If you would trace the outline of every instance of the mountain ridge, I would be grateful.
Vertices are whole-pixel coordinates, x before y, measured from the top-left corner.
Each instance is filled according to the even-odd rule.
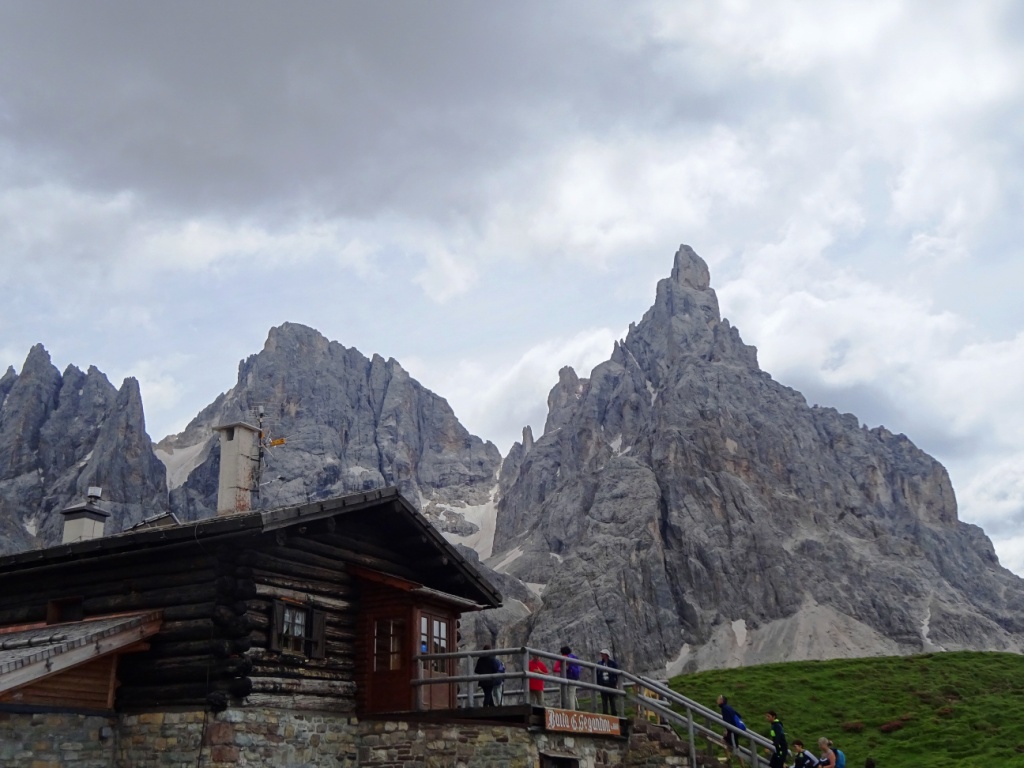
[[[215,513],[219,451],[212,427],[234,420],[259,421],[267,434],[287,441],[268,453],[255,506],[274,506],[394,484],[452,541],[493,572],[508,597],[505,608],[465,617],[462,633],[468,642],[558,647],[567,642],[587,656],[606,646],[632,667],[663,672],[770,661],[959,648],[1021,649],[1024,632],[1021,580],[1001,567],[983,530],[958,520],[955,496],[945,469],[903,435],[861,425],[856,416],[813,405],[758,367],[757,352],[721,314],[707,264],[688,246],[679,247],[669,276],[657,283],[654,303],[586,379],[564,366],[549,394],[544,432],[536,439],[529,425],[504,458],[493,444],[467,432],[446,401],[414,380],[396,360],[359,352],[295,322],[270,329],[263,349],[239,362],[236,383],[197,414],[183,430],[153,445],[146,434],[138,383],[128,378],[117,391],[97,369],[56,371],[42,345],[33,346],[20,375],[11,368],[0,380],[0,537],[6,550],[55,542],[60,511],[93,483],[111,488],[109,534],[162,510],[191,521]]]
[[[1020,579],[1001,567],[981,529],[957,521],[955,497],[945,469],[906,438],[879,427],[870,431],[854,416],[807,404],[801,393],[779,384],[757,366],[756,352],[720,314],[706,264],[686,245],[676,253],[670,277],[659,282],[654,305],[586,380],[563,368],[549,398],[549,412],[544,435],[514,447],[503,471],[492,566],[544,585],[542,608],[508,632],[510,641],[557,645],[562,638],[591,651],[609,645],[636,667],[676,669],[778,660],[800,653],[816,658],[859,653],[870,647],[906,654],[927,647],[1021,647]]]

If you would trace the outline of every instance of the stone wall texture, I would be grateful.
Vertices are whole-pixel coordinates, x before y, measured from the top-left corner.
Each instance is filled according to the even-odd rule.
[[[0,712],[0,768],[109,768],[114,765],[115,731],[116,719],[111,717],[63,713],[35,714]]]
[[[354,719],[329,713],[295,712],[284,710],[238,708],[214,714],[200,711],[152,713],[122,716],[118,736],[117,768],[173,768],[197,764],[198,750],[202,748],[202,759],[198,764],[205,768],[239,768],[273,766],[332,768],[352,768],[356,766],[357,727]]]
[[[578,759],[580,768],[603,768],[624,765],[627,746],[626,740],[575,736],[566,734],[533,733],[522,727],[475,724],[440,724],[385,721],[360,723],[359,768],[527,768],[539,766],[541,753],[570,755]]]
[[[0,768],[179,768],[198,765],[207,768],[476,768],[537,768],[544,754],[576,757],[580,768],[690,766],[685,747],[671,732],[635,723],[629,740],[531,731],[520,725],[359,720],[327,713],[237,708],[215,714],[198,711],[160,712],[105,717],[92,715],[0,713]]]

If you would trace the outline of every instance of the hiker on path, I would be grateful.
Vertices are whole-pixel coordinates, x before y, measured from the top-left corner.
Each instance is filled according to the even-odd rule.
[[[792,744],[792,748],[795,754],[795,761],[792,768],[814,768],[819,765],[819,760],[815,755],[805,748],[802,740],[795,740]]]
[[[474,669],[474,674],[481,675],[497,674],[499,672],[497,659],[493,654],[479,656]],[[496,705],[493,696],[494,689],[501,683],[496,680],[484,680],[479,682],[484,694],[483,703],[483,707],[492,707]],[[492,647],[489,645],[484,645],[482,650],[489,651]]]
[[[596,671],[597,684],[609,689],[617,689],[619,676],[614,670],[619,670],[619,666],[611,656],[611,652],[607,649],[602,649],[600,653],[601,659],[598,663],[601,668]],[[601,691],[602,713],[618,717],[618,706],[617,695],[609,692]]]
[[[768,710],[765,715],[770,724],[769,736],[773,743],[773,752],[769,761],[769,768],[785,768],[785,763],[788,752],[788,746],[783,726],[777,716],[776,712],[772,710]]]
[[[746,726],[742,720],[739,714],[728,702],[727,698],[723,695],[719,695],[717,703],[721,710],[722,719],[726,724],[731,725],[742,730],[746,730]],[[731,752],[736,749],[737,741],[737,737],[734,731],[727,729],[723,735],[725,742],[727,751]]]
[[[828,747],[834,754],[835,768],[846,768],[846,757],[843,751],[833,743],[830,739],[828,742]]]
[[[836,768],[836,755],[830,746],[831,742],[825,737],[821,737],[818,741],[819,748],[821,752],[821,756],[819,764],[819,768]]]
[[[529,691],[531,704],[539,706],[544,706],[544,698],[543,700],[545,682],[541,679],[529,678]],[[528,666],[530,672],[547,675],[549,673],[549,669],[539,657],[535,655],[532,656]]]
[[[578,657],[572,653],[570,646],[564,644],[559,651],[566,660],[565,665],[565,678],[570,681],[579,681],[581,669],[579,665],[572,662],[573,659],[578,660]],[[576,691],[578,686],[569,682],[566,686],[564,706],[571,710],[579,710]],[[562,660],[557,660],[554,665],[554,671],[556,675],[560,675],[563,670],[563,664]]]

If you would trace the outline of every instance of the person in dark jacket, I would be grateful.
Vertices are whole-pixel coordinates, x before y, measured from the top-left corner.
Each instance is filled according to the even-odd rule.
[[[817,757],[806,748],[801,740],[794,740],[792,745],[795,755],[795,760],[793,768],[814,768],[819,765],[819,761]]]
[[[496,674],[500,671],[495,656],[489,654],[478,657],[474,670],[474,674],[481,675]],[[495,706],[493,695],[494,689],[500,682],[496,680],[484,680],[479,682],[484,694],[483,707],[491,707]],[[483,650],[487,651],[491,650],[491,645],[484,645]]]
[[[612,657],[609,649],[602,649],[600,653],[601,659],[598,663],[601,668],[597,670],[596,676],[598,685],[611,689],[616,689],[618,685],[619,674],[611,670],[619,670],[619,666]],[[616,694],[601,691],[602,713],[618,716],[618,698]]]
[[[768,710],[765,715],[770,724],[769,736],[773,743],[773,750],[769,762],[769,768],[784,768],[787,755],[788,755],[788,746],[783,726],[777,716],[776,712],[772,710]]]
[[[724,695],[720,695],[717,700],[717,704],[720,707],[722,719],[727,724],[746,731],[746,727],[737,711],[729,704],[727,699]],[[737,742],[736,734],[731,730],[726,730],[723,736],[727,748],[730,752],[735,750]]]

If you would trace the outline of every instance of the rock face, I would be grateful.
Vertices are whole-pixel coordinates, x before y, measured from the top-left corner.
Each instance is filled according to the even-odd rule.
[[[160,442],[157,452],[169,468],[172,507],[184,520],[211,515],[216,509],[219,448],[212,427],[238,420],[256,424],[262,407],[262,423],[269,439],[284,438],[285,444],[267,450],[258,507],[273,507],[394,484],[443,530],[458,537],[470,537],[479,527],[468,519],[476,509],[486,507],[496,489],[501,456],[496,447],[473,436],[459,423],[447,402],[418,384],[396,361],[374,356],[370,359],[302,325],[287,323],[270,331],[264,350],[240,363],[237,384],[200,413],[182,433]]]
[[[706,264],[686,245],[677,253],[670,278],[660,281],[654,305],[587,380],[565,367],[548,399],[549,413],[543,436],[515,445],[503,469],[491,565],[542,590],[542,607],[503,631],[503,642],[555,648],[566,642],[590,655],[607,645],[631,668],[676,672],[685,668],[942,649],[1021,649],[1024,638],[1024,592],[1021,579],[1002,568],[981,529],[958,521],[954,493],[944,468],[901,435],[862,427],[855,416],[808,405],[799,393],[777,383],[758,367],[756,353],[720,315]]]
[[[10,369],[0,380],[0,550],[8,552],[60,541],[60,509],[81,500],[88,485],[103,486],[109,534],[169,508],[185,521],[215,513],[220,451],[213,426],[238,421],[259,423],[271,442],[265,453],[256,507],[268,508],[394,484],[473,559],[479,555],[506,597],[504,608],[465,616],[461,632],[468,643],[557,648],[567,642],[584,658],[607,646],[631,669],[677,673],[683,669],[787,660],[963,648],[1020,650],[1024,645],[1024,592],[1021,580],[1001,567],[983,531],[958,521],[954,494],[945,470],[902,435],[863,427],[855,416],[813,406],[759,369],[755,352],[721,316],[706,264],[685,245],[676,254],[671,276],[658,284],[655,304],[587,379],[564,367],[549,396],[545,432],[536,439],[528,426],[503,462],[496,448],[465,431],[446,402],[417,383],[396,361],[363,355],[298,324],[271,329],[264,350],[240,363],[237,384],[198,414],[185,430],[153,447],[146,435],[138,384],[128,378],[117,391],[97,369],[56,371],[42,345],[32,348],[19,375]]]
[[[168,509],[164,467],[156,458],[146,432],[138,381],[126,378],[119,391],[93,366],[85,373],[70,365],[62,375],[52,364],[48,352],[38,344],[30,352],[19,375],[10,368],[0,380],[0,548],[5,552],[60,543],[63,520],[59,510],[83,500],[88,486],[103,487],[103,507],[112,514],[105,526],[109,534]]]

